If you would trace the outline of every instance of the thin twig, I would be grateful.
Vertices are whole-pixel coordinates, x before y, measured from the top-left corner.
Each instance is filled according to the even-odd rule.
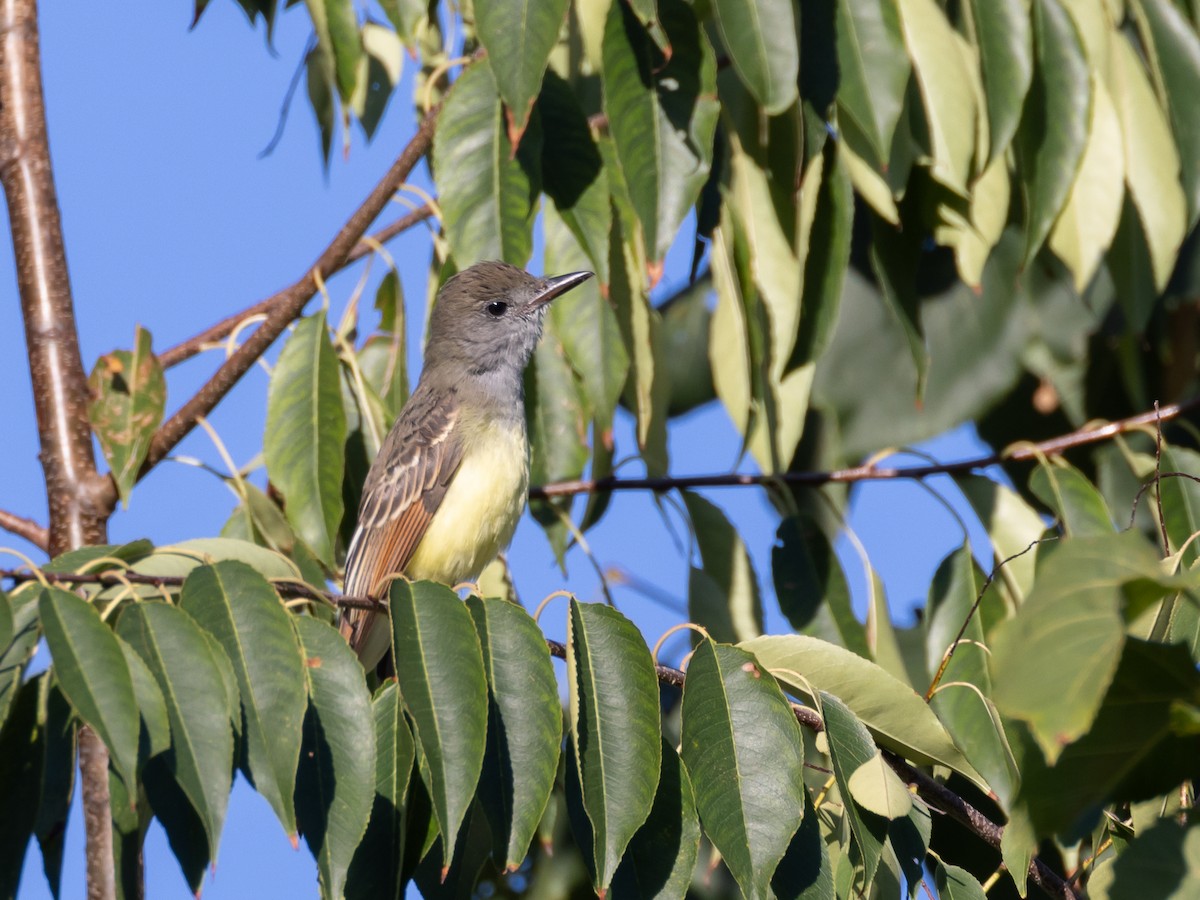
[[[437,114],[436,107],[422,121],[416,133],[385,175],[337,234],[304,276],[280,293],[264,321],[217,370],[200,390],[160,426],[151,441],[146,458],[139,472],[139,478],[143,477],[169,454],[194,428],[200,417],[207,416],[270,346],[302,312],[324,278],[343,267],[365,232],[431,146]],[[104,497],[109,509],[115,508],[117,497],[115,484],[109,479]]]
[[[23,538],[36,546],[44,552],[48,552],[48,530],[33,520],[2,509],[0,509],[0,527]]]
[[[201,332],[158,354],[158,359],[163,368],[169,368],[194,357],[207,347],[226,338],[248,319],[269,313],[274,307],[286,299],[287,291],[280,291],[224,319]],[[341,269],[372,253],[374,244],[383,244],[432,216],[433,208],[426,203],[358,242],[347,257]],[[328,277],[335,272],[328,272],[324,277]]]
[[[1161,418],[1158,414],[1160,405],[1155,401],[1154,407],[1156,415],[1155,422],[1155,474],[1154,481],[1155,497],[1164,557],[1170,556],[1171,552],[1169,539],[1163,507],[1161,487],[1161,465],[1162,439]]]
[[[582,479],[552,483],[530,488],[530,497],[541,499],[609,491],[644,490],[659,492],[677,489],[740,486],[767,486],[782,483],[814,486],[875,480],[922,479],[936,475],[964,473],[1008,462],[1019,462],[1060,455],[1071,449],[1110,439],[1118,434],[1138,429],[1157,420],[1167,421],[1200,407],[1200,396],[1188,401],[1115,421],[1095,428],[1084,428],[1034,444],[1021,444],[1005,451],[948,463],[920,466],[883,468],[872,465],[825,471],[801,471],[765,474],[729,473],[689,476],[670,476],[654,478],[623,478],[612,476],[599,479]]]

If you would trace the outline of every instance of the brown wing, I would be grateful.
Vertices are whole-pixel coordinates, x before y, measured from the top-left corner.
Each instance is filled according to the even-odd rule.
[[[365,482],[357,526],[347,554],[343,592],[348,596],[377,597],[386,589],[388,576],[404,572],[462,460],[463,448],[454,435],[459,409],[458,399],[453,389],[436,398],[418,388],[385,440]],[[344,610],[340,629],[367,667],[373,667],[383,655],[389,642],[381,635],[370,641],[380,616],[365,610]]]

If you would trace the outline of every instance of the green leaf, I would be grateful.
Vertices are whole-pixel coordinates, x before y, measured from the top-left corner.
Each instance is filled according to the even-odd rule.
[[[18,686],[10,714],[0,733],[0,791],[5,799],[6,814],[0,817],[0,895],[7,898],[16,897],[28,842],[34,831],[38,807],[38,795],[43,757],[43,735],[37,724],[39,683],[50,675],[43,674]]]
[[[139,722],[137,702],[129,669],[118,641],[92,604],[62,589],[49,587],[42,590],[38,607],[57,679],[68,699],[82,720],[92,727],[108,747],[114,766],[128,783],[136,783],[138,767],[138,744]]]
[[[899,0],[900,15],[905,38],[924,105],[932,152],[932,173],[940,182],[966,196],[976,154],[977,108],[964,40],[952,27],[935,0]]]
[[[139,654],[125,641],[118,636],[117,640],[129,668],[140,721],[139,752],[139,766],[149,759],[169,749],[171,745],[170,723],[165,700],[153,673]]]
[[[267,799],[289,836],[295,839],[296,825],[293,795],[307,703],[302,658],[291,619],[271,585],[255,571],[241,562],[228,561],[194,570],[184,584],[180,605],[218,641],[232,664],[239,695],[248,773],[257,791]]]
[[[799,69],[799,53],[795,14],[791,0],[715,0],[712,6],[719,34],[736,72],[767,115],[780,114],[796,101]]]
[[[561,239],[555,242],[556,252],[551,251],[551,222],[561,220],[576,238],[598,276],[597,281],[581,286],[551,305],[551,319],[567,298],[578,297],[584,287],[599,292],[599,284],[608,284],[608,246],[612,212],[609,194],[609,176],[585,115],[569,84],[554,71],[547,71],[537,103],[544,138],[541,164],[545,193],[554,201],[555,219],[546,218],[544,224],[547,236],[547,272],[567,272],[587,267],[579,264],[550,266],[550,256],[560,259]],[[548,207],[543,214],[553,215]]]
[[[811,521],[789,517],[782,522],[776,534],[776,542],[772,549],[772,566],[776,596],[781,610],[795,630],[841,644],[866,660],[872,657],[864,627],[853,612],[849,587],[839,561],[831,544],[819,527]]]
[[[937,689],[930,702],[938,717],[975,769],[980,772],[1007,810],[1021,779],[1002,722],[990,698],[992,690],[982,617],[978,611],[971,613],[984,580],[974,561],[970,545],[966,542],[945,558],[935,573],[926,607],[926,646],[929,678],[935,677],[943,661],[949,658]],[[962,630],[962,639],[954,644]]]
[[[501,869],[516,870],[525,858],[552,791],[558,767],[562,737],[562,711],[556,680],[545,640],[536,623],[521,606],[499,599],[484,600],[472,595],[467,602],[480,642],[488,681],[489,710],[487,750],[479,792],[494,840],[493,858]]]
[[[214,862],[231,787],[234,746],[229,705],[221,669],[203,631],[186,612],[161,602],[144,601],[130,605],[122,612],[117,627],[118,634],[135,649],[153,673],[166,704],[172,737],[171,752],[159,757],[199,817],[207,847],[207,858]],[[156,807],[155,812],[162,817],[162,810]]]
[[[406,840],[406,815],[409,802],[409,787],[415,756],[415,742],[403,711],[403,702],[397,683],[389,680],[377,693],[372,702],[376,748],[376,771],[375,794],[367,830],[353,857],[346,883],[346,896],[352,900],[376,900],[384,897],[399,900],[405,895],[402,873]]]
[[[360,36],[362,49],[354,92],[348,100],[347,105],[359,119],[368,140],[374,137],[395,88],[399,83],[403,66],[404,47],[400,37],[392,29],[368,20],[363,26]]]
[[[1018,601],[1022,600],[1032,587],[1038,548],[1034,543],[1045,533],[1046,525],[1041,516],[1013,490],[988,478],[980,476],[969,476],[957,480],[958,486],[990,537],[994,562],[998,567],[998,578]]]
[[[1172,712],[1200,696],[1200,674],[1184,647],[1131,639],[1126,640],[1118,666],[1088,733],[1064,749],[1050,768],[1030,740],[1021,760],[1023,782],[1014,813],[1028,817],[1036,838],[1060,834],[1070,841],[1092,827],[1102,807],[1114,801],[1126,801],[1174,792],[1180,783],[1196,775],[1196,735],[1177,732],[1177,721]]]
[[[425,0],[380,0],[380,6],[394,27],[396,32],[409,50],[416,49],[420,26],[428,21],[429,5]]]
[[[1033,47],[1029,9],[1022,0],[971,0],[971,10],[986,96],[990,144],[988,160],[999,158],[1011,142],[1018,126],[1025,99],[1031,85],[1033,73]]]
[[[600,893],[607,889],[631,839],[647,819],[653,805],[661,762],[660,725],[658,687],[649,651],[636,627],[616,610],[599,604],[582,604],[572,598],[568,623],[567,657],[570,709],[570,727],[575,753],[568,765],[575,765],[581,787],[582,799],[593,834],[594,886]]]
[[[938,897],[942,900],[986,900],[986,893],[975,877],[966,870],[958,866],[947,865],[939,860],[936,868],[935,881]]]
[[[321,69],[328,84],[336,85],[343,102],[348,102],[355,90],[359,64],[363,51],[358,29],[356,13],[352,0],[305,0],[317,37],[316,51],[320,58]]]
[[[805,805],[801,824],[773,876],[771,886],[777,897],[793,898],[797,900],[834,900],[835,894],[831,853],[839,848],[837,843],[827,846],[821,829],[820,820],[808,790],[804,797]]]
[[[1077,537],[1113,534],[1114,528],[1111,515],[1102,496],[1096,487],[1090,483],[1082,473],[1066,462],[1056,461],[1039,465],[1030,476],[1029,487],[1031,492],[1056,513],[1068,536]]]
[[[1200,472],[1200,453],[1186,448],[1163,445],[1161,452],[1161,465],[1163,473],[1170,472],[1182,473],[1180,477],[1161,478],[1159,484],[1166,530],[1173,550],[1177,552],[1200,528],[1200,485],[1189,476]],[[1193,542],[1183,557],[1183,564],[1190,567],[1200,554],[1200,550]]]
[[[299,828],[317,863],[323,897],[341,897],[352,857],[365,832],[375,792],[376,776],[375,733],[370,699],[357,658],[337,631],[313,618],[301,617],[294,620],[304,659],[309,704],[304,723],[304,738],[295,788],[295,807]]]
[[[1182,177],[1188,204],[1188,228],[1194,227],[1200,212],[1200,118],[1196,114],[1194,98],[1200,93],[1200,39],[1194,26],[1187,22],[1176,6],[1168,0],[1140,0],[1131,6],[1142,42],[1147,51],[1158,90],[1168,111],[1182,166]]]
[[[1121,131],[1121,122],[1108,90],[1100,80],[1092,82],[1092,107],[1086,145],[1070,192],[1049,236],[1049,247],[1072,271],[1076,290],[1082,293],[1093,277],[1104,253],[1111,245],[1116,235],[1121,215],[1123,192],[1113,188],[1124,181],[1126,166]]]
[[[24,680],[25,667],[36,651],[41,635],[37,600],[40,594],[31,588],[9,598],[12,606],[13,622],[13,634],[9,642],[0,649],[0,726],[5,721],[11,706]]]
[[[510,136],[518,143],[527,123],[534,100],[538,95],[551,51],[555,45],[566,16],[568,0],[482,0],[474,6],[476,30],[480,41],[487,52],[500,95],[507,106],[511,117]]]
[[[620,168],[642,231],[646,257],[653,266],[661,261],[708,176],[719,104],[716,98],[716,70],[713,52],[690,7],[681,0],[666,0],[658,6],[659,21],[672,47],[669,59],[657,48],[625,3],[612,3],[604,29],[602,77],[605,109]]]
[[[443,838],[444,866],[452,864],[450,855],[479,780],[485,752],[488,717],[487,680],[478,635],[471,615],[464,603],[448,587],[430,582],[409,583],[401,580],[392,583],[390,594],[394,663],[405,706],[413,722],[414,733],[428,763],[427,784]]]
[[[807,696],[810,688],[834,694],[863,722],[878,743],[920,764],[940,763],[957,771],[979,784],[980,780],[928,705],[912,689],[876,664],[840,647],[803,635],[766,635],[741,644],[748,650],[791,691]],[[804,679],[797,679],[794,673],[803,673]]]
[[[40,680],[38,726],[41,733],[42,757],[37,812],[34,829],[41,850],[44,871],[53,897],[60,897],[63,852],[74,787],[77,749],[77,731],[71,707],[58,685],[45,678]]]
[[[560,340],[567,359],[578,376],[593,416],[605,430],[611,428],[614,411],[625,384],[629,368],[629,359],[614,309],[602,294],[597,279],[592,279],[553,301],[548,314],[549,330]],[[570,272],[587,268],[590,260],[563,217],[550,206],[542,212],[546,246],[544,268],[548,272]],[[607,265],[608,220],[605,219],[604,258]],[[610,209],[606,196],[605,208]]]
[[[726,642],[750,639],[762,633],[763,615],[757,579],[746,547],[740,536],[720,509],[699,495],[686,490],[682,495],[690,517],[702,560],[703,569],[692,568],[689,583],[689,618],[705,628],[715,640]]]
[[[701,275],[683,291],[677,294],[660,306],[665,357],[671,361],[666,373],[669,386],[668,417],[679,416],[715,399],[711,365],[708,359],[711,314],[707,304],[712,291],[711,273]]]
[[[1033,0],[1033,17],[1036,66],[1034,80],[1026,102],[1017,137],[1016,146],[1027,211],[1025,261],[1030,261],[1040,248],[1066,202],[1086,146],[1091,96],[1088,68],[1075,27],[1057,0]]]
[[[13,640],[15,632],[12,602],[9,597],[4,591],[0,589],[0,648],[7,648]]]
[[[747,898],[771,897],[769,882],[801,822],[804,807],[803,740],[794,714],[775,680],[764,675],[751,653],[706,639],[700,642],[689,664],[682,700],[682,755],[696,791],[696,804],[705,829]]]
[[[270,381],[263,451],[270,480],[285,498],[287,516],[296,532],[327,567],[334,567],[334,543],[343,511],[341,484],[345,458],[346,424],[341,399],[337,358],[326,330],[326,317],[323,312],[301,319],[281,352]]]
[[[162,368],[151,350],[151,334],[139,326],[136,331],[134,351],[118,350],[99,358],[88,381],[91,398],[88,413],[120,496],[126,506],[155,431],[162,420],[165,406],[166,388]]]
[[[849,784],[850,776],[876,757],[878,752],[866,727],[840,699],[824,691],[818,691],[814,699],[822,715],[836,781],[843,800],[850,830],[861,856],[863,879],[861,890],[867,890],[874,879],[886,843],[888,823],[887,819],[861,807],[855,799]]]
[[[1150,581],[1158,566],[1152,550],[1136,531],[1099,537],[1079,538],[1061,543],[1039,567],[1037,584],[1015,617],[998,626],[991,642],[995,702],[1003,713],[1027,722],[1050,763],[1054,762],[1065,746],[1088,731],[1118,664],[1125,639],[1124,589],[1149,591],[1143,602],[1167,592]],[[1086,581],[1079,578],[1080,572],[1088,572]]]
[[[635,834],[613,878],[609,896],[615,898],[676,898],[680,900],[685,897],[692,882],[701,834],[692,784],[683,763],[673,747],[664,738],[661,753],[661,769],[653,806],[647,820]]]
[[[884,170],[889,159],[893,137],[903,109],[905,94],[911,71],[911,63],[903,38],[897,4],[885,0],[838,0],[836,19],[837,58],[840,80],[837,93],[840,125],[856,129],[862,134],[872,154],[870,164],[877,171]]]
[[[1139,900],[1146,897],[1176,898],[1180,900],[1200,894],[1200,826],[1193,821],[1186,827],[1171,819],[1158,821],[1144,833],[1139,832],[1137,838],[1111,863],[1098,867],[1088,883],[1088,895],[1095,900]]]
[[[1180,247],[1187,231],[1188,213],[1180,181],[1181,171],[1180,157],[1172,136],[1166,114],[1160,106],[1136,52],[1127,39],[1115,38],[1111,57],[1113,93],[1124,139],[1126,160],[1125,180],[1143,226],[1149,248],[1155,285],[1160,292],[1165,288],[1174,268]]]
[[[862,763],[849,774],[846,785],[854,801],[865,810],[890,820],[906,818],[913,807],[912,797],[907,786],[891,768],[880,753],[876,752],[874,756]]]
[[[478,60],[468,67],[454,84],[439,116],[433,151],[433,167],[451,251],[461,268],[480,259],[501,259],[521,267],[529,260],[532,244],[531,231],[539,188],[541,143],[540,133],[528,132],[515,152],[505,129],[500,97],[488,60]]]

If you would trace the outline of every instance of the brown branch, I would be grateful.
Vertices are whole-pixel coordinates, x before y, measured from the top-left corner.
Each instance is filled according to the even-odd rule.
[[[0,0],[0,176],[6,197],[25,332],[49,512],[49,525],[43,543],[51,556],[82,546],[105,542],[108,507],[97,501],[101,486],[111,484],[96,474],[87,409],[88,391],[78,345],[63,237],[47,137],[35,0]],[[92,900],[107,900],[115,894],[107,747],[86,725],[79,730],[79,752],[86,839],[87,896]]]
[[[767,486],[785,483],[810,486],[878,480],[910,479],[917,480],[940,474],[959,474],[1009,462],[1032,461],[1044,457],[1059,456],[1072,449],[1105,440],[1159,421],[1165,422],[1200,407],[1200,396],[1182,403],[1169,405],[1157,411],[1146,412],[1093,428],[1084,428],[1034,444],[1018,444],[1004,451],[954,462],[919,466],[883,468],[873,465],[826,471],[801,471],[766,474],[726,473],[706,475],[647,478],[623,478],[612,476],[599,479],[580,479],[530,487],[529,496],[536,499],[628,490],[648,490],[658,492],[676,489],[746,486]]]
[[[164,368],[172,367],[193,357],[209,346],[226,338],[249,318],[269,313],[275,306],[286,300],[287,291],[280,291],[226,318],[182,342],[157,355],[160,363]],[[367,238],[359,240],[337,271],[361,259],[373,251],[373,244],[383,244],[433,215],[433,208],[427,204],[414,210],[375,232]],[[324,277],[329,277],[334,272],[328,272]]]
[[[909,784],[915,786],[919,795],[932,806],[954,819],[994,848],[1000,850],[1003,828],[946,786],[889,751],[884,751],[884,757],[901,778]],[[1027,876],[1049,896],[1063,900],[1079,900],[1079,896],[1071,886],[1040,859],[1035,857],[1030,864]]]
[[[0,527],[23,538],[36,546],[44,552],[48,552],[48,529],[47,529],[31,519],[0,509]]]
[[[200,390],[162,424],[154,436],[138,477],[143,477],[161,461],[195,426],[199,418],[208,415],[269,347],[298,316],[318,288],[319,282],[342,268],[371,223],[379,214],[431,145],[438,112],[436,108],[425,116],[416,133],[387,172],[306,273],[297,281],[277,294],[265,320],[217,370]],[[118,496],[111,479],[107,482],[104,499],[109,510],[115,508]]]

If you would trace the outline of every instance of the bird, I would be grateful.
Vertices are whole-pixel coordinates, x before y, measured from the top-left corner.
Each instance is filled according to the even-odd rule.
[[[364,482],[356,528],[348,545],[343,582],[344,595],[380,599],[395,575],[452,585],[476,579],[485,565],[508,545],[525,505],[529,473],[529,452],[525,421],[523,374],[541,336],[549,302],[595,275],[586,270],[553,277],[537,277],[504,262],[484,260],[449,278],[440,290],[432,311],[423,369],[419,382],[382,444]],[[343,609],[339,628],[368,672],[373,670],[391,647],[391,634],[386,615],[363,609]]]

